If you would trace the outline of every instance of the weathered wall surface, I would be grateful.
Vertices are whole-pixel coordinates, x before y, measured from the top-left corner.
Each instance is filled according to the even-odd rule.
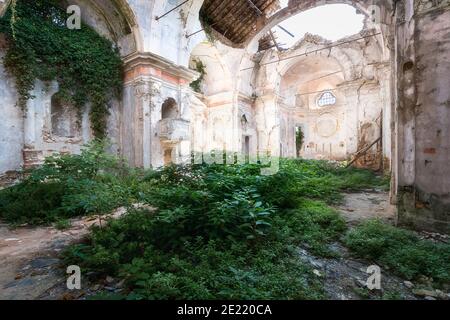
[[[23,145],[23,117],[22,110],[16,106],[16,102],[17,94],[15,88],[14,79],[7,74],[3,66],[3,58],[5,51],[5,43],[0,35],[0,104],[2,112],[0,123],[0,176],[9,171],[13,171],[19,169],[23,163],[22,153]]]
[[[172,0],[148,0],[144,1],[140,0],[127,0],[128,3],[136,17],[137,26],[140,36],[138,47],[138,51],[146,52],[150,52],[164,57],[175,64],[187,67],[189,63],[190,53],[195,46],[204,39],[205,35],[201,32],[189,37],[186,37],[202,29],[198,16],[203,0],[194,0],[190,1],[181,7],[160,19],[157,19],[181,3],[180,1]]]
[[[399,18],[403,24],[399,30],[399,51],[402,55],[398,59],[399,95],[398,122],[399,138],[398,189],[399,223],[412,226],[450,232],[450,118],[450,1],[415,1],[414,15],[410,14],[414,3],[408,2]]]

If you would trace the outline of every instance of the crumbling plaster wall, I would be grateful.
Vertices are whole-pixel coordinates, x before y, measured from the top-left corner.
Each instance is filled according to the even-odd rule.
[[[325,158],[339,160],[346,159],[346,150],[344,142],[346,138],[345,112],[345,97],[343,93],[337,86],[344,81],[342,72],[329,76],[330,72],[335,72],[341,68],[333,59],[313,57],[308,57],[299,62],[282,77],[280,94],[283,98],[280,104],[280,116],[285,119],[280,128],[282,133],[280,141],[284,146],[283,156],[297,157],[295,130],[297,126],[301,126],[305,134],[303,150],[301,156],[306,158],[319,159]],[[316,103],[324,91],[330,91],[336,98],[336,105],[319,107]]]
[[[6,45],[4,39],[0,34],[0,105],[2,109],[2,114],[0,122],[0,176],[9,171],[14,171],[21,167],[23,163],[22,153],[23,145],[23,117],[22,110],[16,106],[17,93],[15,89],[14,79],[5,71],[3,64],[3,58],[5,53]]]
[[[214,43],[202,42],[195,47],[191,55],[191,65],[195,67],[194,60],[200,60],[206,68],[206,73],[201,85],[201,99],[204,105],[203,116],[193,120],[193,128],[202,127],[202,121],[207,121],[206,131],[202,143],[204,151],[223,150],[237,152],[242,152],[244,142],[246,135],[250,140],[249,150],[253,154],[257,153],[257,140],[255,116],[252,96],[253,92],[253,82],[251,77],[252,73],[245,74],[250,76],[243,79],[240,75],[240,68],[243,59],[248,59],[253,66],[254,62],[250,60],[250,55],[243,49],[229,47],[216,40]],[[249,122],[243,127],[241,121],[244,114]]]
[[[195,46],[206,38],[204,32],[200,32],[192,36],[192,34],[202,29],[199,19],[199,12],[204,0],[193,0],[188,2],[179,9],[174,11],[159,19],[157,19],[178,5],[181,1],[171,0],[126,0],[136,17],[137,27],[140,37],[140,42],[138,46],[138,51],[145,52],[150,52],[163,57],[175,64],[186,67],[189,65],[190,54]]]
[[[90,127],[88,115],[89,113],[89,107],[82,113],[81,126],[80,131],[73,137],[60,137],[52,133],[52,126],[51,101],[54,94],[58,92],[58,85],[56,82],[48,83],[37,81],[33,91],[34,99],[29,100],[27,106],[24,118],[24,147],[23,151],[24,163],[24,167],[31,167],[42,163],[45,157],[58,153],[79,153],[82,145],[90,141],[91,137]]]
[[[126,0],[65,0],[66,5],[76,5],[80,7],[81,11],[81,17],[84,23],[90,26],[100,35],[110,40],[117,45],[122,56],[125,56],[137,50],[137,48],[140,36],[138,32],[135,28],[135,17],[126,4]]]
[[[391,114],[393,109],[393,102],[390,98],[392,95],[392,78],[389,70],[392,48],[392,2],[387,0],[380,0],[375,3],[370,0],[364,1],[342,0],[290,0],[288,6],[273,14],[264,25],[257,26],[254,36],[247,43],[245,50],[250,53],[254,53],[259,39],[269,30],[284,20],[294,15],[320,5],[339,3],[343,3],[351,5],[357,8],[369,18],[366,21],[366,29],[370,30],[373,29],[381,33],[377,38],[382,57],[379,61],[385,61],[377,66],[378,79],[382,80],[380,94],[383,105],[385,109],[383,113],[384,122],[390,124],[392,119]],[[276,114],[277,98],[267,99],[266,94],[272,95],[270,85],[278,87],[279,83],[276,78],[276,73],[272,73],[272,79],[262,84],[256,80],[256,86],[255,91],[257,98],[264,97],[265,105],[271,104],[272,114]],[[383,127],[383,134],[386,138],[386,142],[383,145],[383,152],[388,158],[392,157],[391,151],[394,146],[392,143],[391,125],[387,125]],[[246,74],[245,78],[253,78],[255,74],[249,75],[251,68],[250,68],[240,74]],[[357,140],[350,143],[350,148],[357,149]],[[241,66],[250,67],[251,63],[247,60]],[[269,130],[270,125],[271,126],[280,124],[271,123],[263,130]],[[261,124],[265,121],[263,112],[261,112]],[[279,143],[274,143],[270,146],[276,149]],[[256,70],[260,73],[266,71],[256,68],[252,71]],[[370,57],[370,52],[366,52],[366,56]],[[389,169],[389,162],[384,166]],[[349,51],[346,55],[352,55]],[[357,88],[360,84],[355,84]]]
[[[266,31],[289,16],[311,8],[319,4],[334,3],[341,3],[346,1],[309,1],[305,2],[291,1],[290,6],[280,11],[270,18],[268,24],[243,48],[231,48],[219,42],[214,43],[233,77],[233,89],[220,94],[231,96],[231,110],[234,119],[238,119],[239,102],[239,96],[244,96],[253,100],[253,113],[255,117],[255,130],[258,142],[256,149],[262,152],[270,151],[272,155],[280,155],[280,114],[278,106],[281,103],[278,90],[281,81],[278,68],[272,69],[258,68],[258,65],[272,59],[277,59],[275,52],[271,51],[272,57],[266,56],[259,58],[257,52],[259,38]],[[390,98],[391,94],[389,65],[390,51],[386,46],[387,39],[384,33],[376,37],[377,41],[373,41],[368,44],[361,40],[360,48],[347,46],[345,53],[339,55],[338,60],[343,62],[350,61],[348,68],[343,68],[347,79],[352,79],[354,88],[352,90],[357,93],[352,95],[352,104],[364,109],[377,105],[375,109],[379,110],[379,104],[385,108],[383,115],[384,121],[390,121],[391,103]],[[390,15],[389,6],[383,3],[377,17],[382,20],[381,24],[377,20],[375,24],[370,21],[366,22],[366,26],[370,31],[377,32],[388,27]],[[357,151],[359,142],[354,132],[359,124],[355,120],[353,127],[347,129],[347,136],[350,136],[347,149],[353,153]],[[391,158],[390,135],[390,126],[384,126],[383,131],[386,142],[383,146],[383,152],[387,160]],[[348,1],[348,3],[354,5],[368,14],[371,3]],[[233,128],[239,128],[239,125],[231,126],[226,127],[233,131],[235,144],[233,149],[239,150],[241,145],[239,136]],[[361,51],[363,51],[365,59],[372,66],[364,68],[359,64],[352,62],[360,59]],[[366,127],[363,116],[367,115],[368,120],[374,122],[373,115],[363,110],[360,127]],[[215,85],[211,82],[205,81],[211,88]],[[373,88],[379,81],[379,89],[375,90]],[[286,148],[292,153],[292,146]],[[389,162],[385,167],[389,169]],[[213,73],[218,71],[215,67]],[[373,152],[378,152],[375,147]],[[349,92],[345,93],[350,96]],[[292,145],[292,141],[288,142]]]
[[[450,71],[450,1],[423,1],[407,1],[399,6],[396,17],[398,26],[396,36],[397,101],[396,128],[398,136],[396,188],[398,204],[399,222],[413,227],[437,230],[450,233],[450,181],[449,177],[450,143],[450,81],[448,75]]]

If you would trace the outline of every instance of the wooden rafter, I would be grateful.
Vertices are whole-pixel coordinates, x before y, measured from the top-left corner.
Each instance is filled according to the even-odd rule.
[[[201,12],[213,29],[225,37],[233,43],[239,45],[243,43],[251,37],[255,30],[257,25],[264,22],[268,13],[278,4],[279,0],[205,0]]]

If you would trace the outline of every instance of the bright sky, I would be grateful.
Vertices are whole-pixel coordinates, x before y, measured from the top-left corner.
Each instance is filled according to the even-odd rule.
[[[315,34],[332,41],[336,41],[345,37],[359,33],[362,30],[365,16],[362,14],[357,14],[355,8],[349,5],[343,4],[332,4],[318,7],[305,11],[282,22],[280,25],[296,36],[295,39],[276,26],[273,30],[276,34],[279,43],[285,48],[289,48],[297,42],[307,33]]]

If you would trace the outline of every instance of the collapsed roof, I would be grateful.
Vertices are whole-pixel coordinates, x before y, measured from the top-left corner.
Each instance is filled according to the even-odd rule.
[[[205,1],[199,14],[205,30],[211,28],[234,46],[242,46],[254,33],[257,29],[257,27],[265,24],[269,16],[281,8],[279,0],[229,0],[225,1],[221,0],[205,0]]]

